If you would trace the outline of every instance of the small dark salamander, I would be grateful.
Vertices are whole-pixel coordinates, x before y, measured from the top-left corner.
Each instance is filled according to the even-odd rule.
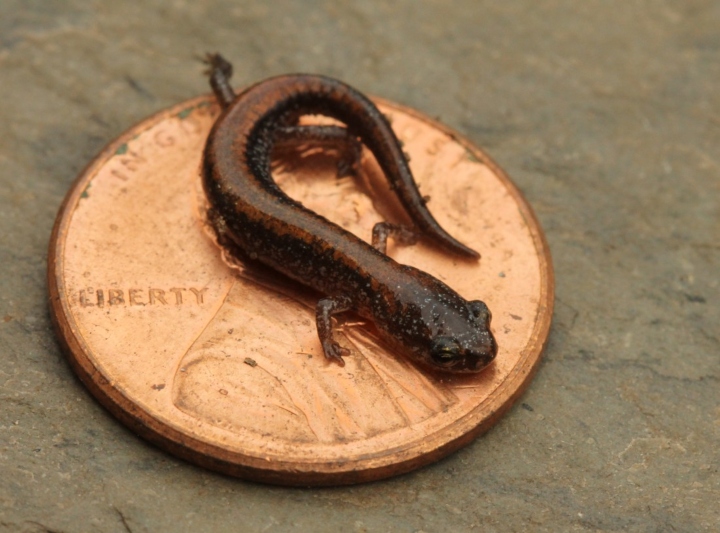
[[[236,96],[229,82],[233,67],[218,54],[207,55],[211,86],[224,110],[215,123],[206,144],[203,162],[203,183],[216,229],[221,237],[249,257],[327,295],[318,302],[316,312],[318,334],[326,357],[344,365],[342,356],[350,352],[334,341],[331,320],[333,314],[351,310],[373,321],[384,340],[397,351],[426,366],[450,372],[478,372],[494,360],[498,348],[490,329],[491,312],[481,300],[467,301],[445,284],[423,271],[397,263],[385,254],[387,234],[408,235],[408,228],[381,222],[373,229],[373,246],[284,195],[271,177],[271,157],[274,144],[293,137],[308,140],[344,139],[359,146],[358,137],[372,152],[400,200],[421,233],[448,250],[475,260],[479,255],[446,233],[429,213],[415,183],[400,144],[385,117],[368,98],[340,81],[313,75],[285,75],[262,81]],[[343,123],[347,126],[299,126],[298,121],[304,115],[325,115]]]

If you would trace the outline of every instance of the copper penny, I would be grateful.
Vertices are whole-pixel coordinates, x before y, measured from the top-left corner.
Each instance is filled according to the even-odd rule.
[[[174,454],[205,467],[244,478],[285,485],[324,485],[358,483],[402,473],[442,458],[488,429],[522,392],[536,368],[549,331],[553,304],[553,274],[547,245],[531,209],[505,174],[485,153],[449,129],[408,108],[377,99],[411,158],[411,167],[434,216],[454,236],[483,254],[479,263],[461,260],[423,243],[411,246],[389,243],[388,255],[442,279],[467,299],[483,299],[493,313],[492,328],[500,348],[495,362],[481,374],[456,376],[429,372],[393,355],[374,335],[372,326],[351,314],[336,323],[343,345],[353,350],[343,367],[325,360],[316,334],[314,307],[319,295],[266,271],[253,271],[234,261],[216,243],[207,221],[198,171],[205,139],[219,111],[211,96],[190,100],[147,119],[110,144],[78,178],[60,210],[51,239],[48,276],[52,310],[57,330],[74,370],[99,401],[132,430]],[[368,241],[374,224],[381,220],[405,221],[371,155],[366,151],[358,176],[338,178],[332,148],[307,146],[277,156],[275,178],[290,196]]]

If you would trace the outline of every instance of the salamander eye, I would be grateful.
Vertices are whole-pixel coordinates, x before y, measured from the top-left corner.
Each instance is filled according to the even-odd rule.
[[[471,311],[475,317],[479,319],[483,323],[489,323],[492,317],[492,315],[490,311],[485,303],[479,300],[476,300],[468,302],[468,306]]]
[[[458,361],[461,357],[461,350],[457,341],[450,337],[444,336],[440,336],[433,340],[431,351],[431,357],[434,364],[441,366],[450,366]]]

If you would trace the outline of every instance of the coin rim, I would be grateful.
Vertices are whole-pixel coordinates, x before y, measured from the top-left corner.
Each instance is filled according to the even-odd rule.
[[[225,449],[193,437],[161,422],[112,385],[88,357],[90,351],[72,317],[68,303],[61,295],[66,293],[62,274],[65,242],[72,216],[86,184],[124,143],[183,110],[212,100],[212,95],[206,94],[183,102],[154,114],[139,122],[108,144],[78,175],[60,207],[50,239],[47,277],[52,321],[62,348],[77,376],[101,404],[133,432],[176,456],[212,470],[246,479],[279,485],[302,486],[346,485],[377,480],[407,472],[436,461],[466,445],[493,426],[523,393],[536,372],[549,336],[554,304],[554,275],[549,247],[535,214],[522,194],[505,173],[485,152],[453,129],[411,108],[373,96],[372,100],[379,104],[409,115],[444,133],[471,153],[498,177],[513,198],[530,232],[539,261],[540,281],[539,310],[531,336],[519,360],[503,381],[484,402],[450,424],[421,440],[350,461],[305,462],[266,460]]]

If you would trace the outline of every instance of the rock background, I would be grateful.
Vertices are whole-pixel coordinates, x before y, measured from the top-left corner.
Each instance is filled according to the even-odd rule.
[[[198,1],[3,0],[0,6],[0,466],[0,531],[471,531],[718,531],[720,490],[720,286],[720,3],[710,0],[641,0],[621,2],[555,0],[463,1]],[[323,73],[435,116],[483,146],[524,191],[544,227],[553,254],[557,284],[556,318],[544,362],[524,397],[492,431],[444,461],[402,477],[357,487],[315,490],[284,489],[243,482],[193,467],[139,440],[104,411],[74,377],[54,338],[47,303],[44,260],[55,214],[74,178],[104,145],[147,115],[208,90],[197,55],[220,50],[234,62],[237,85],[293,70]]]

